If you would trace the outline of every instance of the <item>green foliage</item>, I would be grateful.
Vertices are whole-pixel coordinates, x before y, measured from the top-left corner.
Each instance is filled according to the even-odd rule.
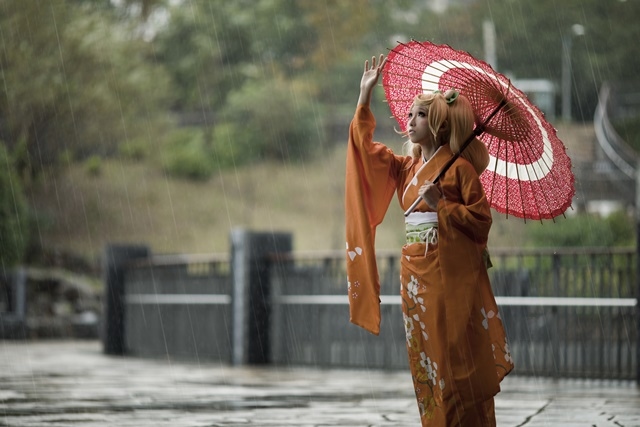
[[[161,167],[172,175],[205,181],[219,168],[231,168],[267,158],[287,162],[312,157],[322,145],[344,140],[358,93],[363,61],[411,38],[449,44],[483,59],[482,24],[486,18],[495,21],[497,40],[498,70],[520,78],[547,78],[560,85],[561,39],[575,23],[584,25],[586,34],[573,39],[574,114],[591,119],[601,81],[635,80],[640,60],[634,40],[640,38],[640,2],[588,0],[555,1],[493,0],[450,3],[444,14],[433,10],[434,3],[421,0],[335,0],[313,1],[281,0],[184,0],[177,2],[165,0],[1,0],[0,5],[0,134],[6,141],[23,184],[48,165],[67,165],[87,159],[87,173],[99,173],[101,165],[93,156],[119,155],[131,160],[160,159]],[[622,215],[618,222],[593,217],[558,219],[556,224],[526,224],[539,246],[624,244],[630,222]],[[621,135],[632,143],[640,131],[636,120],[615,124]],[[380,120],[388,113],[381,90],[375,89],[373,109]],[[170,114],[185,122],[199,127],[171,131]],[[166,25],[153,20],[158,16],[167,17]]]
[[[132,140],[119,144],[118,152],[121,157],[135,161],[140,161],[146,158],[149,150],[146,142],[141,139],[135,139],[137,140]]]
[[[555,223],[538,223],[526,224],[530,242],[536,247],[598,247],[633,246],[635,242],[634,224],[631,218],[624,212],[620,211],[603,218],[596,215],[582,214],[565,218],[558,218]]]
[[[67,149],[63,149],[65,150],[60,151],[55,161],[55,165],[62,167],[65,167],[72,164],[75,160],[75,158],[74,154],[71,150]]]
[[[314,153],[321,140],[322,119],[309,94],[309,88],[303,84],[278,79],[269,81],[257,81],[248,83],[240,90],[231,94],[224,115],[238,132],[234,139],[241,138],[248,148],[250,157],[287,161],[293,161],[307,158]]]
[[[196,180],[206,180],[211,176],[215,169],[214,157],[210,148],[205,143],[205,139],[202,130],[189,128],[174,131],[168,138],[169,141],[167,149],[164,151],[162,160],[165,171],[174,176]]]
[[[214,128],[212,138],[212,144],[217,166],[223,169],[236,167],[252,162],[258,158],[258,151],[251,146],[251,139],[245,129],[232,123],[221,123]]]
[[[163,132],[169,81],[163,69],[148,60],[149,48],[141,39],[135,38],[133,25],[125,21],[117,21],[114,14],[106,13],[103,8],[88,3],[57,0],[42,2],[34,0],[5,0],[0,3],[0,30],[3,48],[0,52],[0,117],[4,118],[0,126],[0,131],[12,149],[18,141],[26,140],[28,160],[20,162],[19,167],[30,167],[29,173],[35,173],[47,165],[55,164],[60,152],[68,149],[78,160],[97,153],[108,154],[115,152],[118,142],[142,134]]]
[[[523,0],[488,0],[484,2],[478,2],[474,12],[478,16],[494,21],[496,29],[498,63],[499,71],[512,73],[517,78],[546,78],[560,84],[561,78],[562,37],[572,37],[573,112],[575,116],[587,120],[591,120],[598,102],[597,95],[603,81],[636,80],[640,61],[635,40],[640,39],[640,27],[637,23],[640,12],[640,2],[630,1],[568,0],[561,2],[554,0],[527,1]],[[584,25],[585,34],[581,36],[570,35],[573,24]],[[476,35],[480,36],[481,19],[477,19]]]
[[[303,73],[314,71],[323,73],[332,63],[342,61],[352,54],[352,49],[360,44],[370,30],[376,31],[378,27],[374,23],[377,17],[379,22],[384,22],[386,17],[384,12],[389,10],[387,2],[364,0],[326,0],[321,2],[289,0],[263,0],[252,3],[253,7],[247,7],[238,1],[232,9],[232,15],[236,21],[249,31],[251,43],[248,52],[253,60],[257,59],[269,68],[275,70],[274,74],[294,77]]]
[[[166,29],[159,34],[154,42],[156,49],[156,58],[167,70],[176,88],[175,96],[173,100],[174,108],[185,110],[211,110],[224,104],[226,97],[230,90],[241,85],[245,78],[244,63],[250,61],[250,55],[246,47],[251,45],[249,28],[238,24],[231,11],[231,3],[223,0],[212,0],[207,2],[190,1],[170,9],[171,19]]]
[[[27,246],[29,232],[27,207],[20,184],[15,173],[13,162],[3,142],[0,145],[0,272],[21,262]]]
[[[157,47],[157,59],[169,72],[177,89],[174,107],[179,109],[213,111],[224,105],[231,91],[240,89],[248,79],[267,80],[277,77],[295,79],[306,73],[317,86],[330,79],[325,72],[334,66],[353,57],[354,49],[361,47],[376,18],[382,23],[389,8],[387,2],[363,0],[329,0],[321,2],[286,0],[235,1],[213,0],[205,2],[188,0],[170,9],[171,18],[165,30],[160,33],[154,43]],[[358,74],[362,64],[353,70]],[[375,49],[383,50],[386,45],[381,45]]]
[[[617,132],[624,141],[637,152],[640,152],[640,116],[639,116],[616,120],[613,125]]]
[[[89,176],[97,176],[101,174],[102,170],[102,161],[101,156],[93,155],[85,160],[84,165],[86,171]]]

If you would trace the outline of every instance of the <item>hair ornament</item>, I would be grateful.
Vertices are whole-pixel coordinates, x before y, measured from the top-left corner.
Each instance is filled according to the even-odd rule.
[[[459,91],[455,89],[450,89],[445,92],[444,96],[446,100],[447,104],[451,104],[457,99],[459,95]]]

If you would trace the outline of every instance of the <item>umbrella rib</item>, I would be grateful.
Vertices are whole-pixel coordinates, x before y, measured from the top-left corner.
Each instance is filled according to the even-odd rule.
[[[547,196],[547,192],[543,191],[541,184],[539,183],[540,181],[537,170],[534,169],[535,176],[537,181],[546,204],[546,206],[550,208],[550,212],[552,210],[551,208],[552,204],[548,197]],[[547,158],[544,154],[544,150],[540,158],[546,169],[553,175],[556,175],[553,171],[553,164],[549,165],[547,159]],[[553,182],[557,182],[557,180],[552,180]],[[531,160],[529,158],[530,162],[531,164]],[[552,150],[553,152],[553,148],[552,146]]]
[[[532,173],[529,172],[529,168],[526,168],[528,178],[532,183],[535,181],[540,194],[541,194],[541,199],[537,199],[535,191],[533,195],[536,200],[535,206],[537,210],[538,217],[542,220],[542,218],[547,218],[547,215],[552,215],[551,219],[555,222],[554,215],[554,211],[553,204],[547,193],[542,186],[541,181],[542,177],[539,176],[538,169],[532,167]],[[544,151],[539,158],[552,178],[559,173],[553,169],[553,163],[549,166],[549,158]],[[528,162],[528,164],[533,164],[534,157],[530,151],[523,148],[523,154]],[[539,200],[544,201],[544,205],[548,208],[549,214],[546,213],[547,210],[542,211],[537,202]],[[550,180],[553,182],[561,182],[562,178],[555,178]],[[530,180],[532,175],[535,177],[535,180]],[[560,213],[564,215],[564,211]]]
[[[448,76],[451,81],[451,87],[459,89],[469,85],[468,79],[457,77],[460,72],[455,64],[447,59],[431,62],[437,70],[444,72],[449,71]],[[490,88],[500,93],[502,99],[505,96],[501,89],[496,87],[495,83],[499,80],[497,76],[494,72],[493,79],[487,72],[478,74],[473,86],[482,85],[480,86]],[[429,83],[440,83],[441,74],[436,74],[430,73],[425,70],[391,60],[390,63],[406,69],[422,72],[422,76],[421,81]],[[391,75],[409,79],[413,79],[416,77],[385,69],[385,73]],[[415,62],[425,65],[425,62],[417,60],[403,53],[391,50],[397,54],[408,58]],[[474,99],[477,98],[474,93],[467,93],[468,96]],[[406,87],[400,86],[389,86],[387,87],[394,87],[403,89]],[[472,57],[470,62],[474,62]],[[425,78],[425,76],[434,78]]]
[[[424,74],[425,73],[425,69],[423,69],[398,62],[392,60],[388,60],[389,65],[390,64],[397,65],[402,68],[416,71],[420,72]],[[394,72],[389,70],[385,70],[385,73],[390,74],[395,74]],[[415,60],[414,61],[414,62],[418,62],[420,64],[426,65],[425,63]]]
[[[509,177],[505,176],[505,206],[506,216],[508,219],[510,209],[509,198],[509,188],[508,181]],[[500,152],[501,146],[504,142],[505,146],[505,160],[508,159],[508,151],[509,145],[507,141],[503,141],[503,138],[498,138],[498,152]],[[507,89],[507,93],[502,94],[503,97],[500,104],[503,108],[507,103],[507,96],[511,88],[511,81],[509,81],[509,85]],[[492,186],[492,195],[493,193],[493,188],[495,188],[495,182],[497,175],[494,169],[494,174]],[[524,212],[524,204],[521,199],[522,206]],[[488,125],[489,120],[494,116],[491,116],[487,121]],[[497,169],[497,162],[496,167]]]
[[[552,180],[555,184],[563,182],[562,176],[556,176],[560,173],[554,169],[550,169],[549,173],[551,174],[554,179]],[[564,212],[566,209],[561,209],[561,206],[560,206],[553,210],[555,212],[560,209],[560,213],[566,218],[566,216]],[[571,201],[569,201],[569,205],[567,207],[571,207]],[[558,188],[557,184],[555,188]]]
[[[414,78],[414,77],[402,74],[396,73],[387,72],[387,74],[399,77],[410,79]],[[439,82],[434,78],[434,80],[424,78],[419,79],[424,82],[435,83]],[[392,88],[396,88],[407,89],[407,86],[395,85],[385,85],[388,87]],[[430,76],[428,77],[432,77],[434,76]],[[411,89],[413,88],[408,87]]]
[[[397,55],[404,57],[413,62],[425,65],[430,65],[423,61],[410,56],[403,52],[400,52],[392,49],[388,49],[389,51],[394,53]],[[420,69],[419,68],[415,68],[399,62],[392,59],[388,59],[388,63],[390,64],[394,64],[399,65],[399,66],[404,68],[405,67],[416,70],[420,71]]]
[[[489,200],[490,204],[493,199],[493,195],[495,186],[496,178],[498,176],[497,171],[497,162],[495,162],[493,172],[492,180],[490,188],[491,191],[489,196]],[[492,143],[491,145],[490,143],[488,148],[491,148]],[[507,216],[508,218],[508,213]]]
[[[510,209],[509,196],[509,184],[508,186],[509,181],[507,180],[509,180],[508,176],[505,176],[505,183],[506,181],[505,190],[505,206],[506,216],[508,219]],[[505,159],[508,159],[508,145],[507,141],[503,141],[500,137],[498,147],[498,153],[499,151],[500,153],[502,144],[504,144],[507,146],[505,149],[506,152]]]
[[[519,192],[518,190],[519,196],[523,214],[526,210],[526,200],[523,191],[523,183],[520,174],[520,169],[516,163],[516,173]],[[534,200],[534,205],[536,209],[538,218],[540,216],[540,210],[535,200],[535,193],[533,194]],[[527,155],[529,154],[527,150],[523,150],[528,161],[531,165],[531,157]],[[529,180],[531,179],[529,172],[529,168],[525,167],[525,171]],[[513,106],[514,107],[510,110],[507,111],[509,112],[517,107]],[[509,90],[511,89],[511,81],[510,83]],[[510,143],[506,142],[508,148],[509,144]],[[514,158],[516,158],[515,154],[514,150]],[[506,157],[508,159],[508,152]],[[526,217],[525,220],[526,223]]]
[[[532,168],[532,175],[530,172],[528,167],[526,167],[527,177],[531,183],[536,182],[542,196],[545,206],[550,207],[551,203],[548,197],[546,192],[544,191],[540,182],[541,178],[535,168]],[[544,214],[543,214],[538,204],[538,200],[536,196],[536,192],[532,192],[534,199],[537,215],[541,220]],[[528,164],[533,164],[533,157],[529,150],[523,149],[522,151],[527,160]],[[552,169],[548,165],[544,156],[540,156],[545,166],[551,173]],[[531,179],[533,173],[535,180]]]
[[[389,63],[399,66],[399,67],[420,72],[424,75],[428,75],[437,79],[439,79],[443,73],[448,71],[452,74],[456,74],[455,70],[459,67],[448,59],[443,59],[429,63],[414,58],[402,52],[400,52],[390,49],[390,51],[395,53],[421,65],[429,65],[442,73],[440,74],[427,73],[426,68],[420,68],[392,60],[394,59],[389,60]],[[485,75],[481,79],[491,86],[494,87],[491,80],[489,79],[490,75],[483,70]],[[412,76],[403,75],[386,69],[385,73],[410,78],[412,78]],[[474,58],[470,57],[469,56],[468,61],[472,65],[479,68]],[[498,78],[498,74],[494,72],[492,77],[497,80]],[[462,83],[468,79],[455,79]],[[462,69],[467,70],[467,67]]]
[[[434,79],[434,83],[438,82],[442,74],[437,74],[429,72],[425,69],[415,68],[417,67],[412,67],[408,65],[390,61],[391,65],[392,64],[400,65],[403,69],[412,70],[416,71],[421,73],[423,77],[421,79],[425,81],[424,76],[432,77]],[[404,74],[391,70],[385,70],[384,73],[390,75],[408,78],[414,78],[416,77]]]
[[[390,98],[385,100],[388,102],[412,102],[413,100],[413,98]]]

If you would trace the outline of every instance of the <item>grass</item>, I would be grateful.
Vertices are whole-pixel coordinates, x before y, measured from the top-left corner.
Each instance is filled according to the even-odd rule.
[[[90,173],[80,164],[58,173],[47,172],[27,193],[35,212],[39,239],[42,246],[72,252],[91,259],[98,257],[107,243],[131,243],[148,245],[154,253],[195,253],[228,252],[230,229],[241,227],[258,231],[292,232],[295,250],[344,249],[344,188],[345,146],[338,145],[324,151],[311,162],[283,164],[268,162],[235,169],[221,170],[205,183],[169,177],[150,162],[137,162],[130,160],[103,160],[99,173]],[[403,216],[397,202],[393,200],[384,222],[377,230],[377,247],[387,249],[399,249],[403,241]],[[494,212],[494,225],[490,240],[492,246],[522,246],[523,222],[516,218],[506,220]]]
[[[635,116],[624,119],[615,120],[613,124],[615,129],[624,141],[633,149],[637,152],[640,152],[640,116]]]

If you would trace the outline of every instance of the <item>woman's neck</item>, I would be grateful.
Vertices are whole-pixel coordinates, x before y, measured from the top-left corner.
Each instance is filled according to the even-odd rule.
[[[431,145],[425,146],[427,145],[421,145],[422,153],[422,155],[425,161],[428,161],[435,153],[439,147],[438,147]]]

